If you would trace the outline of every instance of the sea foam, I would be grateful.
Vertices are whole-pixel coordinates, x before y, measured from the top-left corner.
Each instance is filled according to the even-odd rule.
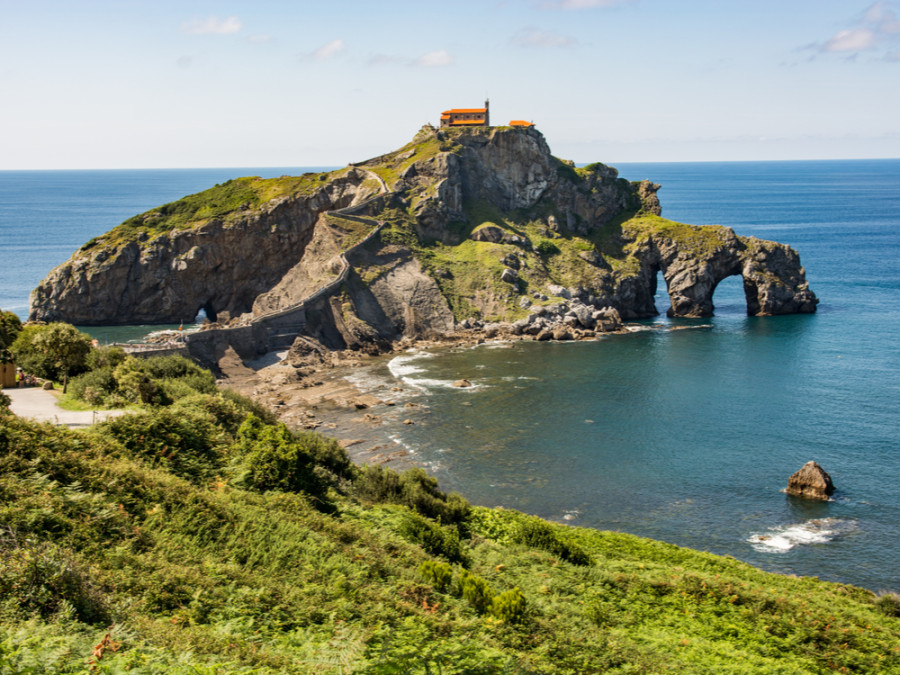
[[[754,533],[747,540],[756,551],[771,553],[783,553],[791,550],[799,546],[827,543],[856,528],[855,521],[835,518],[811,519],[800,523],[775,527],[763,533]]]

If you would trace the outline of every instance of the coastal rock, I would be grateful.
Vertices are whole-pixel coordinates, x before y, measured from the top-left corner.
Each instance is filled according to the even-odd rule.
[[[469,380],[465,379],[461,379],[454,382],[452,386],[459,388],[468,388],[472,386],[472,384]]]
[[[85,325],[193,322],[201,308],[212,322],[222,315],[237,316],[250,311],[256,298],[276,285],[298,261],[288,252],[305,250],[320,227],[319,215],[360,202],[376,194],[364,172],[353,170],[331,180],[307,193],[300,192],[261,204],[258,208],[237,211],[231,216],[199,221],[197,226],[171,231],[141,240],[128,241],[115,230],[83,246],[67,262],[52,270],[30,296],[31,319],[46,321],[62,321]],[[163,208],[136,217],[138,223],[129,227],[148,227],[163,217]],[[308,284],[311,289],[321,284],[317,278]]]
[[[503,229],[495,225],[491,224],[480,227],[473,232],[471,237],[474,241],[495,243],[499,243],[503,240],[506,233]]]
[[[510,268],[505,268],[501,275],[501,280],[507,283],[514,284],[518,281],[518,273],[514,269]]]
[[[814,461],[809,461],[799,470],[790,476],[786,493],[799,497],[822,500],[828,500],[835,489],[830,476],[823,468]]]
[[[137,216],[84,246],[43,280],[31,295],[31,319],[89,324],[192,322],[202,309],[212,324],[186,341],[193,357],[215,364],[229,346],[243,358],[290,347],[300,335],[327,349],[382,353],[393,345],[494,326],[495,335],[579,336],[578,331],[619,330],[624,320],[656,316],[655,296],[660,272],[666,284],[673,316],[711,316],[715,288],[727,276],[742,276],[749,315],[815,312],[817,299],[809,288],[797,253],[785,245],[735,235],[729,228],[685,225],[661,219],[657,183],[622,180],[615,169],[598,163],[578,169],[553,157],[542,134],[534,128],[422,129],[413,144],[335,172],[274,179],[241,178]],[[550,295],[564,302],[533,308],[525,323],[519,322],[529,303],[519,292],[546,303]],[[462,311],[471,318],[456,324]]]

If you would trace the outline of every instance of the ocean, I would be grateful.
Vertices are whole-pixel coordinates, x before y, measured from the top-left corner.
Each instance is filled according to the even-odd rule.
[[[877,591],[900,591],[900,292],[900,160],[618,164],[622,177],[658,181],[664,217],[687,223],[730,225],[737,233],[785,242],[798,250],[820,304],[816,315],[747,318],[740,277],[727,278],[715,292],[716,316],[708,319],[666,319],[664,282],[656,301],[662,316],[637,324],[629,334],[607,336],[595,342],[486,344],[475,348],[409,352],[360,371],[351,377],[370,388],[405,383],[406,399],[420,408],[392,408],[378,433],[474,503],[519,509],[568,524],[624,531],[737,558],[769,570],[856,584]],[[28,291],[83,243],[134,214],[239,175],[272,176],[321,168],[56,172],[0,172],[0,307],[26,315]],[[829,503],[799,500],[783,494],[788,476],[812,458],[830,472],[839,491]],[[449,386],[462,377],[475,383],[469,390]],[[121,329],[91,329],[102,338]]]

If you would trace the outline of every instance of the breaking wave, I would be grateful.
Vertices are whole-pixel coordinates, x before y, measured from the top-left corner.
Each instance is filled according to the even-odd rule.
[[[775,527],[763,533],[754,533],[746,541],[752,545],[756,551],[771,553],[783,553],[799,546],[827,543],[857,528],[855,521],[835,518],[811,519],[805,522]]]

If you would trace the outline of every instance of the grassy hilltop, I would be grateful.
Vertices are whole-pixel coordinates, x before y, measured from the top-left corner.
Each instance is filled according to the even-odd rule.
[[[739,561],[623,534],[567,527],[508,510],[473,507],[457,495],[447,495],[420,469],[399,475],[381,467],[355,467],[335,442],[314,433],[293,433],[246,399],[215,389],[211,375],[182,360],[171,358],[104,365],[72,381],[72,391],[124,402],[147,401],[143,410],[81,432],[22,421],[0,408],[0,673],[759,673],[900,673],[900,601],[855,587],[762,572]]]

